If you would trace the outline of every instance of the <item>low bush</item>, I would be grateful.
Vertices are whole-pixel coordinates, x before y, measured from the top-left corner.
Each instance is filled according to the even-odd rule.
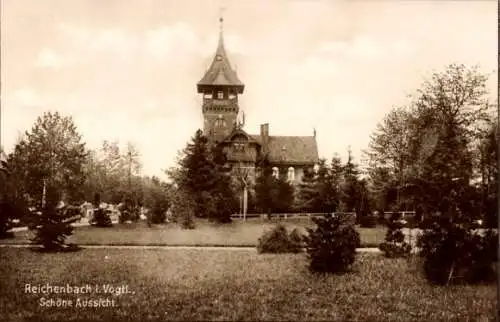
[[[354,229],[353,225],[349,224],[347,218],[336,215],[326,215],[322,217],[311,218],[316,225],[314,229],[308,228],[308,236],[305,236],[306,247],[310,262],[309,269],[314,272],[331,273],[342,273],[348,271],[355,260],[356,250],[360,245],[360,237],[358,232]]]
[[[258,242],[257,249],[259,253],[297,253],[302,252],[303,248],[303,240],[304,238],[297,228],[296,228],[289,234],[285,226],[281,224],[277,224],[272,230],[266,232],[263,236],[259,238]]]
[[[421,255],[423,258],[423,271],[428,281],[439,285],[466,283],[472,284],[491,281],[495,280],[495,264],[498,259],[498,233],[493,230],[487,230],[479,231],[472,229],[469,225],[457,223],[449,218],[435,218],[435,220],[429,229],[425,230],[418,240],[418,246],[421,247]]]
[[[99,227],[111,227],[112,225],[111,216],[110,218],[111,211],[99,207],[94,210],[94,216],[92,222],[93,225]]]
[[[151,211],[150,215],[151,217],[151,222],[154,224],[161,224],[165,222],[166,220],[166,209],[163,207],[159,207],[155,205]]]
[[[407,256],[411,250],[411,246],[405,242],[405,237],[402,231],[403,225],[401,221],[401,215],[398,213],[394,213],[389,219],[387,223],[388,229],[385,237],[385,241],[379,245],[379,249],[383,252],[386,257],[391,258],[395,258]]]
[[[370,214],[366,214],[366,215],[360,217],[359,223],[360,221],[360,226],[364,228],[372,228],[376,227],[377,223],[377,216],[375,216]]]

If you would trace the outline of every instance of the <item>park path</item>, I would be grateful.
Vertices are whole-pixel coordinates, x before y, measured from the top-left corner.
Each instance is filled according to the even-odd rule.
[[[180,246],[158,245],[77,245],[82,248],[95,249],[134,249],[136,250],[141,249],[164,250],[182,249],[205,250],[217,250],[240,251],[256,251],[256,247],[242,247],[220,246]],[[0,244],[0,248],[30,248],[34,245],[26,244]],[[358,248],[356,251],[364,253],[380,253],[380,250],[377,248]]]

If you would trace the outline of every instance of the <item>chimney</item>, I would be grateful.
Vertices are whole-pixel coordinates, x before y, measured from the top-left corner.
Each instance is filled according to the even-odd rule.
[[[316,137],[316,128],[313,128],[313,136]]]
[[[261,124],[260,132],[262,148],[262,152],[263,154],[267,154],[269,151],[268,152],[269,136],[269,124],[267,123],[263,124]]]

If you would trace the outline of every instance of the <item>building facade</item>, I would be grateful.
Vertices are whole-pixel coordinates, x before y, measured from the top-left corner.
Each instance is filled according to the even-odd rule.
[[[254,182],[257,174],[259,161],[266,156],[272,167],[275,175],[285,174],[290,182],[297,183],[301,181],[304,171],[311,169],[318,163],[318,153],[315,130],[313,136],[276,136],[270,135],[270,127],[268,123],[261,124],[259,134],[248,134],[244,128],[244,120],[239,120],[240,107],[238,101],[239,95],[243,94],[245,86],[239,78],[236,72],[232,67],[225,49],[222,25],[223,19],[219,18],[221,25],[218,43],[212,63],[202,78],[197,84],[197,92],[203,96],[202,111],[204,120],[203,131],[211,144],[222,146],[232,167],[234,176],[246,180],[250,184]]]

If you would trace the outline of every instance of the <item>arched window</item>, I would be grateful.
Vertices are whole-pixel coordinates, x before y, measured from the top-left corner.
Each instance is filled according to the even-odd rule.
[[[279,170],[278,167],[273,167],[272,169],[273,173],[273,177],[278,178],[279,174]]]
[[[222,127],[226,127],[226,122],[222,115],[219,115],[215,121],[215,127],[220,128]]]
[[[288,181],[293,182],[295,179],[295,172],[293,167],[289,167],[288,170],[288,175],[287,173]]]

